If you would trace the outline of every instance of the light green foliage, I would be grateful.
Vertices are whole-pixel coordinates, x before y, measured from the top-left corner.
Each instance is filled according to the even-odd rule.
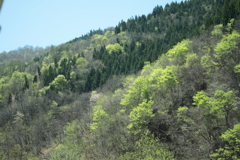
[[[185,132],[183,131],[187,131],[192,128],[190,127],[192,126],[196,126],[195,121],[194,123],[194,118],[195,118],[197,117],[191,118],[188,114],[190,111],[191,113],[191,108],[189,108],[185,106],[181,107],[179,107],[177,111],[178,122],[179,121],[181,121],[185,123],[182,125],[181,126],[182,131]],[[197,127],[200,131],[202,126],[199,126]],[[198,117],[201,117],[201,115],[198,115]],[[186,122],[186,126],[185,124]]]
[[[110,54],[114,52],[124,52],[124,48],[118,43],[114,43],[116,44],[110,44],[106,46],[106,49]]]
[[[150,101],[144,100],[143,102],[136,107],[132,109],[129,116],[131,120],[131,122],[128,126],[128,127],[131,131],[129,132],[136,134],[138,134],[145,125],[146,125],[150,118],[154,116],[152,112],[151,106],[153,105],[153,101],[151,99]]]
[[[128,75],[125,79],[124,83],[123,81],[123,86],[126,87],[131,84],[132,84],[135,78],[135,75]]]
[[[204,54],[201,58],[201,63],[202,67],[207,69],[207,73],[210,74],[211,74],[211,72],[218,68],[219,64],[220,63],[215,62],[211,56],[210,57],[211,53],[211,49],[207,46],[202,47],[204,48],[205,56]]]
[[[59,91],[63,91],[66,87],[67,81],[64,75],[58,75],[50,84],[50,86],[54,88],[55,90]]]
[[[46,95],[49,90],[50,90],[50,86],[47,86],[39,90],[39,95],[42,96]]]
[[[98,48],[102,46],[100,45],[105,45],[103,44],[107,43],[108,39],[107,37],[103,35],[96,34],[92,36],[91,42],[89,48],[88,46],[88,50],[93,50],[94,48]]]
[[[149,71],[153,70],[152,69],[151,63],[148,61],[146,62],[144,62],[144,66],[141,73],[142,75],[147,74],[149,74]]]
[[[58,103],[55,101],[53,101],[51,107],[54,108],[58,106]]]
[[[234,91],[231,91],[225,92],[221,90],[217,90],[214,95],[214,96],[217,100],[219,104],[219,105],[223,106],[227,106],[229,107],[234,105],[237,98],[236,97],[234,93],[232,92]]]
[[[109,44],[109,42],[111,38],[114,34],[114,32],[112,31],[108,31],[110,30],[106,31],[104,35],[102,35],[96,34],[92,36],[92,38],[90,46],[89,45],[88,49],[91,50],[94,48],[98,48],[102,46],[102,45],[106,45],[108,42]]]
[[[102,43],[102,42],[107,40],[107,38],[102,35],[95,34],[97,35],[94,35],[92,40],[93,44],[94,44],[98,45],[94,47],[100,47]]]
[[[197,62],[199,58],[197,54],[195,53],[191,53],[193,54],[187,54],[186,57],[186,65],[185,63],[186,67],[190,67],[191,66],[195,63],[196,63],[196,60]]]
[[[54,150],[50,152],[49,157],[48,159],[51,160],[84,160],[81,156],[81,154],[77,148],[69,148],[61,144],[59,144]]]
[[[139,76],[133,83],[129,88],[127,91],[128,94],[125,94],[123,99],[121,101],[121,105],[128,106],[130,108],[136,107],[138,104],[142,102],[142,100],[146,99],[150,99],[150,96],[149,83],[148,79],[143,76]]]
[[[220,148],[216,150],[216,153],[212,154],[211,157],[213,159],[220,160],[233,159],[235,160],[240,159],[240,124],[236,124],[233,129],[230,129],[226,131],[226,132],[222,134],[221,138],[226,142],[223,148]]]
[[[161,91],[165,93],[165,96],[171,89],[173,92],[173,88],[179,83],[176,73],[177,73],[177,67],[173,65],[172,66],[168,66],[164,69],[160,67],[156,67],[156,65],[153,65],[147,64],[147,67],[145,67],[143,72],[144,76],[141,76],[137,77],[130,87],[128,88],[127,93],[121,101],[121,105],[127,106],[126,107],[126,108],[130,113],[129,118],[130,116],[131,122],[128,126],[132,133],[137,134],[138,134],[149,121],[152,116],[153,118],[153,113],[151,108],[154,102],[153,99],[154,94]]]
[[[69,56],[72,54],[70,54],[66,51],[65,50],[61,52],[61,59],[59,61],[60,63],[63,59],[67,59],[71,57]],[[60,64],[59,63],[59,65],[60,65]]]
[[[76,74],[73,70],[70,74],[70,78],[74,80],[76,78]]]
[[[129,134],[126,127],[129,119],[125,112],[119,112],[122,108],[119,103],[122,97],[123,92],[122,89],[118,89],[114,91],[114,93],[110,92],[104,93],[98,93],[93,90],[92,95],[96,95],[102,94],[97,99],[97,104],[92,108],[92,112],[91,116],[92,122],[90,126],[90,131],[88,137],[83,138],[85,145],[84,150],[90,154],[94,154],[97,159],[113,159],[121,153],[123,149],[121,148],[128,148],[127,135]]]
[[[51,57],[50,55],[43,58],[43,59],[41,71],[43,71],[49,68],[50,65],[54,66],[54,61]]]
[[[162,74],[159,80],[159,83],[162,84],[166,84],[170,86],[172,86],[178,84],[178,82],[177,77],[175,72],[177,68],[176,66],[172,65],[173,66],[169,66],[165,68],[162,72]]]
[[[7,77],[1,77],[0,80],[0,104],[3,102],[6,97],[7,96],[9,95],[7,94],[9,90],[9,86],[8,81],[9,83],[9,78]]]
[[[210,100],[211,99],[207,96],[206,95],[204,91],[201,91],[199,92],[193,97],[194,103],[192,104],[197,105],[198,108],[202,107],[205,106],[203,107],[207,106],[207,105]]]
[[[49,153],[49,160],[57,160],[61,159],[66,160],[70,160],[81,159],[82,157],[81,148],[80,144],[82,139],[77,135],[81,134],[81,126],[79,121],[77,120],[75,120],[71,122],[66,124],[64,127],[64,133],[65,137],[62,138],[62,144],[60,144],[56,147]]]
[[[235,66],[234,69],[235,73],[240,73],[240,64],[239,64]]]
[[[164,87],[169,87],[174,86],[179,83],[179,82],[176,75],[177,66],[171,65],[173,66],[167,66],[165,69],[159,68],[153,70],[149,78],[149,81],[153,83],[153,85],[152,86],[156,88],[158,87],[159,89]]]
[[[204,46],[203,48],[204,48],[203,52],[205,52],[205,55],[201,57],[201,65],[205,68],[209,68],[213,66],[214,66],[214,61],[211,60],[211,56],[209,55],[211,50],[208,46]]]
[[[227,55],[230,54],[231,54],[232,50],[236,49],[237,47],[236,43],[237,44],[236,40],[239,38],[240,38],[240,34],[236,31],[233,31],[232,34],[227,35],[223,37],[223,38],[216,46],[214,50],[215,50],[216,54],[215,55],[214,54],[215,58],[219,59],[226,58]]]
[[[182,115],[182,113],[188,110],[188,107],[184,106],[183,107],[179,107],[177,111],[177,114],[180,118]]]
[[[66,136],[63,141],[64,141],[64,144],[69,148],[74,148],[78,146],[79,145],[79,141],[82,140],[77,137],[77,136],[80,131],[80,128],[81,130],[79,123],[81,123],[77,120],[72,121],[71,123],[67,123],[67,124],[64,128],[64,133]]]
[[[229,23],[227,23],[227,28],[226,29],[230,32],[233,28],[233,24],[234,26],[235,19],[231,19]]]
[[[217,118],[225,118],[226,114],[227,111],[231,109],[232,110],[236,109],[235,105],[236,97],[232,91],[225,92],[221,90],[217,90],[215,93],[213,98],[208,97],[205,92],[201,91],[196,94],[193,98],[194,102],[194,103],[192,104],[197,105],[198,108],[203,108],[203,115],[208,115],[210,114],[216,117]]]
[[[236,99],[235,96],[232,91],[227,92],[221,91],[223,90],[218,90],[217,92],[216,90],[214,97],[216,98],[209,104],[211,104],[211,108],[210,111],[214,113],[216,113],[217,117],[220,118],[224,118],[224,117],[226,113],[225,114],[225,109],[223,108],[229,108],[233,107],[234,103]]]
[[[119,36],[125,35],[127,33],[123,31],[123,32],[118,33]]]
[[[115,34],[114,31],[109,31],[109,30],[105,32],[104,36],[106,36],[108,38],[112,37],[111,36]]]
[[[161,77],[164,69],[162,68],[158,68],[153,70],[152,71],[150,75],[149,80],[151,82],[161,83],[160,82],[161,80],[162,82]]]
[[[139,140],[135,142],[133,150],[134,151],[128,152],[122,156],[121,156],[116,160],[174,160],[174,157],[172,153],[168,150],[166,148],[159,140],[154,138],[155,137],[148,132],[150,131],[147,131],[143,134],[142,134]]]
[[[221,24],[214,26],[214,29],[211,33],[211,35],[216,36],[217,36],[217,37],[222,35],[223,25]]]
[[[101,105],[97,105],[93,107],[93,114],[92,118],[93,122],[90,127],[90,128],[92,131],[96,131],[98,128],[98,127],[102,120],[103,120],[108,117],[108,115]]]
[[[140,42],[136,42],[136,47],[140,47],[141,45],[141,43]]]
[[[107,113],[103,110],[102,106],[98,105],[96,106],[94,106],[93,109],[94,113],[93,116],[93,120],[94,122],[98,122],[99,121],[107,116]]]
[[[211,57],[207,54],[201,57],[201,63],[204,68],[209,68],[209,69],[214,66],[215,66],[219,64],[211,60]]]
[[[77,69],[82,69],[86,67],[89,63],[85,58],[81,57],[79,57],[76,62]]]
[[[144,68],[146,67],[145,71],[143,68],[145,74],[145,72],[147,73],[151,73],[152,71],[152,70],[160,68],[166,68],[168,66],[172,65],[172,61],[168,59],[170,58],[165,54],[163,54],[159,57],[160,58],[153,63],[147,62],[145,62]]]
[[[186,40],[184,40],[180,42],[171,49],[166,53],[169,58],[170,61],[176,61],[180,64],[184,62],[185,58],[185,56],[188,52],[189,43],[190,45],[191,41],[188,39]]]
[[[11,92],[15,94],[26,89],[26,83],[25,76],[30,84],[31,81],[32,83],[32,75],[29,74],[25,72],[21,72],[15,71],[12,75],[12,76],[9,82],[9,88]]]
[[[92,91],[92,95],[95,94],[97,94],[97,91]]]
[[[127,37],[127,33],[125,32],[121,32],[118,34],[118,38],[119,38],[121,43],[124,44],[130,43],[130,39]]]
[[[51,107],[50,105],[51,109],[47,112],[49,113],[47,114],[49,119],[55,119],[56,118],[55,114],[58,112],[59,108],[58,107],[58,103],[55,101],[53,101]]]

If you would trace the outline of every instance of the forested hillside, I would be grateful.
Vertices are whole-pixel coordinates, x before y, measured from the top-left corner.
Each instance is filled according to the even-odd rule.
[[[60,45],[43,48],[35,48],[28,46],[6,53],[0,53],[0,159],[13,160],[13,159],[28,160],[45,159],[49,160],[104,159],[130,160],[135,159],[183,159],[240,159],[240,122],[240,87],[240,0],[190,0],[185,2],[168,4],[164,7],[160,6],[155,7],[151,14],[133,17],[125,21],[120,21],[118,25],[104,30],[92,30],[87,34]]]

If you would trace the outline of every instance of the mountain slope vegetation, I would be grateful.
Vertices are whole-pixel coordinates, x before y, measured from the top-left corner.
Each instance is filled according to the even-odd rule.
[[[169,159],[239,159],[239,134],[240,58],[240,35],[239,0],[209,0],[205,1],[195,0],[190,0],[185,2],[168,4],[164,7],[156,6],[151,14],[133,17],[125,21],[121,21],[116,27],[91,31],[87,34],[60,45],[44,48],[34,48],[27,46],[18,50],[0,54],[0,159],[47,159],[52,160],[69,159]]]

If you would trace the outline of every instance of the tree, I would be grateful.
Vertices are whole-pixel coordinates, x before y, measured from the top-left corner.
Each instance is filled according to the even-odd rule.
[[[221,24],[214,26],[214,29],[211,33],[212,35],[218,37],[222,36],[223,32],[222,33],[223,27],[223,25]]]
[[[97,105],[93,107],[93,114],[92,118],[93,122],[90,127],[90,128],[92,131],[96,131],[103,120],[105,120],[109,117],[108,115],[101,105]]]
[[[120,33],[120,28],[121,27],[117,26],[115,28],[115,34],[116,34]]]
[[[129,131],[134,134],[137,134],[141,132],[142,129],[146,127],[148,122],[149,122],[150,118],[154,116],[151,107],[153,105],[153,101],[152,100],[148,101],[146,100],[144,101],[136,107],[132,109],[129,116],[131,120],[131,123],[126,127],[131,130]]]
[[[216,153],[212,154],[211,157],[212,158],[218,160],[235,159],[240,159],[240,124],[236,124],[233,128],[228,130],[221,135],[221,137],[225,142],[224,146],[216,150]]]
[[[24,62],[20,60],[16,60],[14,59],[10,61],[7,65],[8,73],[11,75],[14,71],[23,72],[25,71],[26,67],[26,66],[25,62]]]
[[[127,94],[125,94],[123,99],[121,101],[121,105],[127,106],[125,107],[131,109],[132,109],[137,106],[145,100],[150,100],[150,92],[149,83],[148,79],[143,76],[139,76],[133,83],[132,86],[129,87],[127,91]]]
[[[26,75],[24,75],[25,84],[23,90],[28,89],[29,89],[29,83],[28,79]]]
[[[8,81],[9,83],[9,78],[7,77],[1,77],[0,80],[0,108],[4,106],[4,104],[8,101],[11,103],[8,99],[10,94],[9,91],[10,93],[9,89],[9,85]]]
[[[83,57],[79,57],[76,61],[76,66],[78,70],[83,69],[90,63]]]
[[[237,48],[237,44],[236,40],[240,38],[240,34],[238,32],[234,31],[233,30],[232,34],[227,35],[223,37],[223,38],[217,45],[214,50],[215,50],[216,54],[214,55],[215,57],[216,58],[222,61],[227,58],[227,57],[232,56],[233,51]],[[221,62],[220,65],[223,65]],[[233,58],[235,57],[230,57]]]
[[[153,135],[151,135],[149,131],[145,131],[145,132],[141,134],[140,138],[134,143],[133,149],[129,152],[127,152],[123,155],[117,158],[117,160],[131,160],[135,159],[148,160],[154,160],[158,159],[165,160],[174,160],[174,157],[172,153],[168,150],[167,150],[165,145],[161,143],[158,139],[155,139]]]
[[[198,108],[202,108],[202,115],[203,115],[210,121],[217,120],[217,122],[221,122],[223,119],[225,122],[224,124],[226,128],[227,128],[231,127],[229,117],[230,119],[230,113],[235,111],[237,108],[235,105],[237,99],[233,92],[234,91],[231,91],[225,92],[221,90],[217,90],[214,95],[214,98],[211,98],[206,95],[205,92],[201,91],[196,94],[193,98],[194,102],[193,104],[197,106]]]
[[[58,159],[67,160],[74,160],[78,159],[81,160],[81,159],[83,160],[84,158],[80,156],[81,154],[79,150],[77,149],[79,148],[71,148],[67,146],[60,144],[49,153],[49,160],[60,160]]]
[[[190,40],[182,40],[184,41],[180,42],[171,49],[166,53],[170,60],[173,61],[177,61],[178,64],[183,64],[185,59],[185,57],[184,57],[188,52],[188,47],[191,42]]]
[[[127,28],[126,22],[124,20],[121,24],[121,31],[124,32]]]
[[[124,50],[122,46],[118,43],[114,43],[116,44],[110,44],[106,46],[106,49],[111,55],[114,51],[115,53],[119,52],[123,52]]]
[[[39,67],[39,65],[37,70],[38,74],[39,78],[41,75],[41,71]]]
[[[230,5],[230,0],[225,0],[224,3],[222,14],[222,22],[224,26],[226,26],[230,19],[230,10],[229,3]]]
[[[20,92],[25,90],[25,89],[29,88],[29,82],[32,82],[32,76],[29,74],[28,73],[15,71],[12,75],[12,76],[9,82],[9,86],[11,93],[16,94]]]
[[[56,90],[57,91],[64,91],[62,90],[66,89],[67,85],[66,87],[67,83],[67,81],[65,77],[66,76],[60,75],[59,75],[50,83],[50,87]]]

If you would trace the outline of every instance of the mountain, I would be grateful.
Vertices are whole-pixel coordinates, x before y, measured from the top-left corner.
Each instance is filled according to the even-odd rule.
[[[239,99],[240,91],[239,87],[240,59],[239,55],[240,35],[239,0],[190,0],[185,2],[168,4],[164,7],[156,5],[151,14],[133,17],[113,27],[102,30],[94,30],[82,36],[60,45],[46,48],[34,48],[29,46],[7,53],[0,53],[0,159],[47,159],[51,160],[68,159],[192,159],[235,159],[239,158]]]

